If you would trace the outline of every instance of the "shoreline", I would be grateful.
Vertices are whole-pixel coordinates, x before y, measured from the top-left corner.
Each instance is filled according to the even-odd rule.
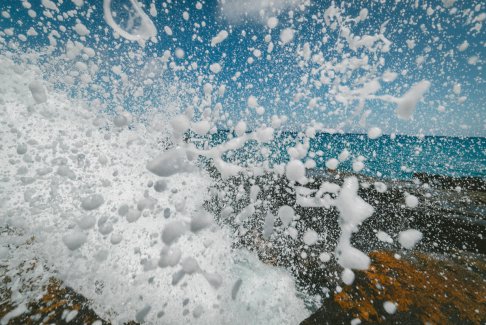
[[[370,255],[373,262],[368,271],[356,271],[356,282],[349,286],[344,285],[339,275],[342,270],[333,256],[333,248],[339,235],[338,214],[334,207],[324,212],[322,208],[294,207],[301,223],[300,230],[312,227],[317,230],[326,230],[326,241],[305,249],[299,241],[292,242],[282,237],[283,233],[276,229],[277,236],[268,241],[262,237],[261,225],[264,211],[256,211],[253,224],[242,237],[235,237],[234,247],[245,248],[257,254],[260,260],[268,264],[286,268],[295,278],[299,291],[321,296],[316,302],[308,301],[312,314],[301,324],[347,324],[357,316],[364,322],[405,323],[409,320],[452,320],[436,310],[433,314],[424,313],[420,300],[426,293],[430,302],[435,291],[447,293],[447,288],[437,287],[441,270],[448,270],[449,280],[455,283],[454,290],[463,286],[469,288],[486,287],[486,248],[484,237],[477,240],[471,234],[486,234],[486,198],[485,181],[481,179],[462,179],[420,174],[416,176],[416,181],[393,180],[389,181],[364,175],[340,173],[327,173],[316,177],[305,187],[318,188],[322,182],[331,181],[340,185],[345,177],[358,176],[361,185],[359,195],[374,206],[376,213],[362,224],[359,230],[353,237],[353,245]],[[66,316],[64,310],[71,308],[77,319],[99,320],[103,324],[109,324],[100,318],[90,309],[89,301],[53,278],[46,289],[46,296],[30,305],[30,312],[14,320],[28,320],[36,314],[49,310],[53,321],[62,321]],[[261,196],[269,198],[270,205],[264,210],[274,210],[284,203],[295,207],[295,196],[285,190],[287,186],[286,179],[273,173],[254,178],[256,183],[262,186]],[[408,227],[415,227],[424,232],[424,239],[413,252],[376,240],[376,229],[385,230],[392,235]],[[474,324],[484,316],[474,314],[474,309],[484,308],[465,294],[455,298],[472,306],[458,310],[455,322],[466,321]],[[250,181],[242,176],[222,182],[214,170],[209,167],[209,172],[216,181],[216,187],[223,187],[230,182],[232,190],[241,186],[249,191]],[[218,200],[207,201],[205,208],[219,216],[218,222],[237,230],[239,225],[230,223],[232,219],[222,218]],[[404,278],[392,277],[399,286],[383,283],[384,295],[374,289],[371,280],[376,278],[386,282],[384,275],[399,272]],[[405,191],[418,196],[420,201],[416,209],[402,208]],[[384,312],[382,305],[386,299],[397,300],[399,308],[397,314],[389,315]],[[435,281],[428,289],[416,292],[411,288],[421,283],[419,275],[426,275]],[[0,317],[4,317],[9,310],[8,301],[4,296]],[[438,299],[433,308],[457,308]],[[374,182],[383,182],[388,189],[383,193],[377,192]],[[330,253],[330,261],[325,263],[319,260],[319,254],[323,251]],[[248,202],[229,198],[235,205],[235,210]],[[305,259],[299,254],[303,249],[308,253]],[[434,245],[436,241],[450,246]],[[456,189],[457,185],[462,187],[460,193]],[[410,301],[402,298],[405,293]]]
[[[479,178],[456,178],[433,175],[416,174],[414,180],[397,180],[389,181],[364,175],[337,173],[328,173],[317,176],[304,187],[318,189],[321,183],[328,181],[341,185],[346,177],[357,176],[361,185],[358,194],[375,208],[373,215],[362,224],[352,238],[353,245],[368,254],[387,254],[389,264],[394,265],[394,254],[401,256],[413,266],[417,261],[411,259],[416,253],[428,258],[429,268],[425,267],[421,271],[437,276],[442,271],[435,267],[441,263],[452,263],[458,273],[456,278],[466,286],[475,286],[470,277],[460,274],[466,272],[484,284],[486,280],[486,265],[482,268],[471,268],[473,264],[482,263],[486,260],[486,180]],[[255,183],[262,188],[261,197],[270,198],[271,204],[265,208],[275,214],[278,207],[287,204],[294,207],[302,225],[296,227],[300,233],[307,228],[312,228],[319,232],[325,230],[327,240],[307,248],[297,241],[291,242],[281,239],[285,232],[277,230],[277,236],[271,240],[271,244],[262,237],[262,227],[265,211],[256,211],[255,222],[248,226],[247,233],[235,240],[235,247],[243,247],[255,252],[263,262],[286,268],[295,276],[298,286],[305,292],[321,296],[324,305],[316,310],[310,318],[301,324],[313,324],[310,320],[316,320],[316,324],[350,323],[356,313],[356,309],[339,312],[336,305],[329,311],[329,303],[337,293],[335,288],[340,288],[343,284],[339,275],[342,269],[334,258],[334,248],[340,232],[338,221],[339,215],[334,207],[330,209],[295,207],[295,197],[286,191],[287,185],[284,177],[266,174],[256,178]],[[424,236],[422,242],[411,251],[405,250],[396,244],[396,233],[410,228],[420,230]],[[414,210],[405,206],[405,192],[418,196],[419,204]],[[394,244],[381,242],[376,237],[376,230],[385,231],[393,237]],[[243,187],[248,194],[250,185],[244,177],[231,181],[231,188]],[[216,202],[209,202],[209,209],[217,214],[221,212],[221,206]],[[324,251],[332,257],[326,264],[319,260],[319,254]],[[387,189],[383,194],[375,188],[375,182],[384,183]],[[407,308],[407,313],[420,320],[420,310],[411,308],[412,312]],[[239,225],[223,220],[219,220],[237,232]],[[387,317],[388,321],[393,320],[407,319],[399,309],[398,317]],[[243,203],[235,204],[234,210],[238,211],[250,201],[245,199]],[[363,272],[356,272],[358,278],[370,270]],[[466,319],[465,312],[461,311],[461,319]],[[306,251],[306,259],[301,256],[301,251]],[[431,287],[427,289],[432,295],[435,288]],[[402,283],[405,288],[414,283]],[[346,289],[353,291],[353,284]],[[437,301],[443,308],[444,302]],[[355,293],[355,299],[362,299]],[[470,300],[473,305],[479,302]],[[372,321],[381,321],[375,317]],[[337,318],[332,318],[333,311]],[[379,313],[384,312],[380,306]],[[220,188],[225,187],[218,182]],[[421,297],[413,296],[415,300]],[[328,320],[335,319],[335,323]]]

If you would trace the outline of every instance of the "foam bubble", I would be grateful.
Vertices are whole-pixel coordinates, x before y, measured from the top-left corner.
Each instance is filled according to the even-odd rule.
[[[421,241],[423,236],[422,232],[419,231],[415,229],[408,229],[410,230],[401,231],[399,234],[398,240],[401,246],[407,249],[411,249]]]

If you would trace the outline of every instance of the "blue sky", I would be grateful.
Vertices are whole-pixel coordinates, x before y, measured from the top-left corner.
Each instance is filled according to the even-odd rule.
[[[133,111],[144,110],[147,104],[162,106],[167,98],[177,98],[184,105],[190,105],[194,96],[202,97],[202,86],[209,82],[216,88],[223,83],[226,87],[225,96],[217,99],[231,120],[243,119],[257,123],[265,122],[273,114],[284,114],[290,117],[287,127],[298,130],[301,125],[313,120],[333,129],[339,124],[345,132],[365,132],[369,127],[378,126],[386,133],[486,136],[486,88],[482,66],[485,50],[485,30],[477,28],[486,10],[480,1],[457,2],[448,7],[447,1],[416,1],[405,1],[396,5],[391,1],[339,1],[335,3],[344,16],[357,17],[364,7],[369,11],[368,19],[350,26],[353,35],[375,35],[386,22],[385,36],[393,43],[387,53],[339,48],[341,31],[328,28],[320,21],[325,10],[331,6],[331,1],[274,0],[274,7],[255,0],[226,0],[225,4],[214,1],[201,2],[202,8],[198,9],[195,1],[141,1],[147,14],[152,3],[157,10],[157,16],[150,16],[158,31],[158,43],[149,42],[142,48],[136,43],[114,38],[112,29],[103,20],[102,1],[85,1],[79,9],[69,0],[57,4],[60,11],[51,10],[53,18],[45,17],[42,13],[46,10],[41,4],[32,2],[32,8],[38,15],[33,19],[19,0],[6,0],[0,5],[9,15],[1,17],[0,30],[5,41],[0,50],[6,52],[9,41],[17,42],[22,49],[39,48],[48,43],[48,32],[66,27],[66,32],[61,32],[53,56],[62,52],[68,39],[77,40],[96,49],[99,71],[93,81],[103,89],[89,87],[83,90],[82,95],[103,99],[102,93],[108,89],[109,96],[102,100]],[[395,105],[376,100],[367,101],[362,111],[370,111],[364,127],[358,124],[360,116],[351,117],[356,103],[345,106],[335,102],[330,86],[312,87],[316,65],[309,64],[299,66],[298,50],[308,42],[313,55],[322,52],[325,62],[338,63],[347,57],[363,58],[365,54],[372,64],[370,70],[358,70],[339,79],[340,87],[358,88],[360,78],[380,77],[387,70],[399,74],[393,83],[381,82],[381,88],[377,94],[403,95],[412,85],[421,80],[428,80],[433,84],[410,121],[399,120],[394,113]],[[197,68],[174,72],[170,69],[158,69],[159,60],[168,49],[173,54],[178,47],[186,52],[183,59],[172,57],[172,61],[180,67],[196,63]],[[145,73],[156,70],[159,81],[177,86],[176,90],[160,86],[158,82],[143,86],[144,94],[141,98],[132,96],[133,90],[139,88]],[[134,84],[113,96],[117,83],[111,68],[119,64]],[[285,46],[278,45],[279,34],[285,28],[295,29],[294,42]],[[247,107],[247,97],[254,95],[266,110],[262,117]],[[122,26],[125,11],[123,6],[131,7],[129,0],[113,1],[112,8],[119,13],[117,18]],[[221,29],[229,32],[229,37],[215,48],[210,45],[211,40]],[[72,30],[78,18],[91,32],[83,39]],[[35,28],[39,35],[30,37],[24,42],[17,38],[18,33],[25,34],[30,27]],[[267,18],[272,16],[279,18],[279,25],[271,31],[266,25]],[[264,40],[268,34],[275,44],[270,59],[266,59],[268,43]],[[210,72],[209,64],[220,63],[223,71],[215,75]],[[318,108],[309,109],[309,100],[317,98]],[[294,103],[295,94],[305,93],[301,102]],[[71,11],[72,15],[59,20],[56,15]],[[12,37],[4,33],[7,28],[14,28],[15,33]],[[457,95],[453,90],[455,84],[460,84],[461,91]],[[255,48],[262,52],[262,58],[254,57]],[[167,25],[173,31],[170,36],[163,31]],[[469,45],[462,52],[458,49],[465,41]],[[183,19],[183,11],[189,12],[189,20]],[[236,81],[234,77],[238,71],[241,75]],[[414,47],[410,46],[410,40],[414,40]],[[247,62],[252,56],[254,63]]]

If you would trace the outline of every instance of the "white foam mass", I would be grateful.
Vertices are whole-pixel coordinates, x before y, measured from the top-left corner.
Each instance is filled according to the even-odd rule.
[[[243,121],[239,121],[235,127],[235,132],[238,136],[242,136],[246,131],[247,127],[246,123]]]
[[[267,240],[270,239],[274,229],[274,225],[275,217],[272,213],[268,212],[266,215],[264,222],[263,233],[263,238]]]
[[[211,180],[207,174],[193,167],[187,154],[176,147],[167,151],[159,145],[174,131],[163,114],[152,121],[167,121],[162,129],[150,123],[131,122],[131,126],[113,130],[110,117],[84,108],[90,106],[73,101],[55,90],[49,93],[49,102],[31,106],[38,101],[32,97],[29,84],[41,79],[34,68],[26,65],[21,69],[8,58],[0,56],[3,73],[0,77],[0,88],[4,100],[0,104],[0,136],[2,140],[2,151],[9,159],[0,159],[2,175],[1,226],[17,230],[13,233],[2,237],[2,245],[8,245],[8,252],[2,252],[0,257],[9,256],[8,265],[13,272],[26,261],[37,261],[36,265],[49,268],[35,275],[39,285],[54,276],[91,301],[91,306],[99,316],[113,323],[125,323],[133,319],[153,324],[180,324],[184,323],[215,324],[296,324],[310,314],[297,294],[293,278],[284,270],[263,264],[255,256],[243,250],[233,249],[230,233],[212,222],[212,217],[203,211],[202,205],[207,196]],[[29,295],[12,286],[14,301],[18,307],[2,320],[25,312]],[[159,181],[162,176],[165,185],[148,188],[147,183]],[[190,126],[181,119],[176,133]],[[26,175],[16,175],[19,167],[25,168]],[[40,159],[17,159],[26,154]],[[235,294],[233,285],[239,281],[240,285]],[[20,274],[28,281],[31,273]],[[27,177],[29,181],[21,182],[20,177]],[[33,292],[33,299],[40,292]]]
[[[379,240],[383,242],[389,243],[393,243],[393,240],[391,236],[387,233],[383,231],[378,231],[376,235]]]
[[[376,127],[373,127],[368,130],[368,138],[372,139],[376,139],[380,137],[382,134],[382,130],[380,128]]]
[[[383,304],[383,306],[386,312],[391,315],[392,314],[394,314],[396,312],[397,308],[396,304],[390,301],[385,301]]]
[[[216,36],[212,38],[211,42],[211,46],[215,46],[224,41],[229,35],[229,33],[225,30],[221,30]]]
[[[188,159],[185,151],[182,148],[178,147],[166,151],[160,154],[155,158],[149,161],[146,166],[148,170],[158,176],[167,177],[192,170],[193,166]]]
[[[381,193],[385,193],[387,190],[388,189],[386,184],[382,182],[374,182],[374,184],[373,184],[377,192]]]
[[[417,103],[422,99],[424,95],[431,86],[430,82],[426,80],[423,80],[418,83],[414,85],[400,98],[396,101],[398,105],[396,112],[397,116],[403,119],[410,119],[414,112],[416,108]]]
[[[346,161],[349,157],[350,154],[348,150],[346,149],[345,149],[339,154],[338,159],[341,162]]]
[[[271,17],[267,19],[267,26],[271,29],[275,29],[273,28],[277,27],[278,23],[278,18],[274,17]]]
[[[304,234],[303,236],[303,240],[306,245],[310,246],[316,244],[319,238],[319,236],[317,232],[315,230],[311,229],[307,229]]]
[[[330,158],[332,159],[327,160],[325,164],[327,169],[333,170],[337,169],[337,168],[339,164],[339,160],[334,158]]]
[[[410,194],[406,196],[405,199],[406,206],[410,208],[416,208],[418,206],[419,202],[418,198],[415,196]]]
[[[220,64],[218,63],[213,63],[215,64],[211,64],[210,67],[211,72],[215,73],[213,74],[219,74],[217,73],[221,72],[222,68]]]
[[[291,160],[288,164],[287,162],[286,171],[286,177],[291,181],[301,181],[306,178],[305,177],[305,167],[303,163],[299,160]]]
[[[341,278],[346,285],[350,285],[354,282],[355,276],[354,272],[351,270],[347,268],[345,268],[342,273],[341,276]]]
[[[131,12],[134,18],[139,19],[139,25],[129,24],[128,28],[125,29],[115,22],[111,6],[112,0],[103,0],[103,6],[104,18],[107,24],[118,34],[128,40],[143,42],[155,37],[157,34],[157,30],[154,24],[147,14],[143,10],[137,0],[129,0]],[[81,33],[85,33],[87,30],[80,28]]]
[[[62,239],[65,245],[71,250],[75,250],[79,248],[85,243],[87,239],[87,235],[79,231],[75,231],[69,233],[62,237]]]
[[[284,228],[288,227],[292,221],[295,215],[295,212],[293,208],[287,205],[283,205],[285,206],[281,206],[278,211],[278,216],[280,219]]]
[[[353,161],[352,167],[355,172],[358,172],[364,169],[365,168],[365,164],[361,161],[355,161],[354,163]]]
[[[358,196],[357,193],[359,186],[358,181],[356,177],[350,177],[345,179],[340,193],[336,200],[335,204],[340,214],[341,234],[336,250],[338,261],[344,268],[364,270],[367,269],[370,263],[370,258],[365,254],[351,245],[351,239],[352,233],[357,231],[357,227],[365,220],[373,214],[374,208]]]
[[[45,89],[41,82],[38,80],[33,80],[33,81],[29,83],[29,88],[32,95],[32,96],[37,104],[39,104],[43,103],[47,101],[47,94]]]
[[[408,230],[402,231],[399,233],[398,240],[401,246],[407,249],[411,249],[414,247],[422,240],[423,236],[422,232],[419,231],[415,229],[410,229]]]
[[[325,252],[324,252],[319,255],[319,260],[324,263],[326,263],[330,261],[331,257],[329,253]]]
[[[290,28],[285,28],[287,29],[283,29],[280,34],[280,39],[283,45],[285,45],[291,42],[294,38],[295,30]]]
[[[90,32],[87,27],[83,24],[81,23],[77,23],[74,27],[74,29],[78,35],[83,36],[85,36],[89,34]]]

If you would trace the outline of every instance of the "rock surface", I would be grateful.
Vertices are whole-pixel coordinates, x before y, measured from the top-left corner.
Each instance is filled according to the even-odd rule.
[[[27,307],[28,311],[20,315],[9,320],[8,324],[63,324],[67,323],[75,325],[91,324],[104,325],[109,323],[99,318],[89,305],[89,301],[69,288],[64,286],[61,281],[51,278],[44,291],[44,295],[36,301],[32,301]],[[16,308],[10,304],[10,292],[1,289],[2,302],[0,305],[0,317],[3,325],[3,318]],[[3,282],[12,280],[8,278],[3,278]]]
[[[401,324],[419,323],[444,324],[484,324],[486,320],[486,244],[484,240],[486,233],[486,193],[483,179],[457,179],[420,175],[413,181],[390,181],[376,185],[377,180],[361,175],[359,195],[374,206],[375,212],[353,237],[353,245],[369,253],[372,263],[368,271],[354,271],[354,282],[346,286],[339,275],[342,271],[334,256],[335,243],[339,235],[338,214],[335,209],[304,208],[295,205],[295,198],[284,180],[273,175],[262,175],[253,184],[243,177],[216,183],[217,190],[243,188],[249,193],[252,186],[258,185],[261,190],[257,196],[266,199],[267,205],[256,208],[252,217],[256,221],[245,225],[247,231],[235,240],[235,246],[246,248],[257,253],[261,260],[269,264],[286,267],[292,272],[302,290],[320,297],[315,312],[301,324],[350,324],[352,320],[368,323]],[[65,323],[67,318],[73,317],[69,324],[109,324],[97,316],[86,299],[55,279],[50,279],[41,298],[30,303],[27,312],[10,320],[9,324]],[[320,233],[325,232],[327,240],[320,240],[305,248],[299,241],[278,241],[280,218],[275,219],[275,230],[272,236],[263,236],[264,219],[269,212],[278,217],[278,209],[284,205],[292,206],[299,219],[298,232],[313,229]],[[231,202],[232,211],[240,211],[250,203],[250,198],[236,199],[237,194],[226,190],[226,200],[214,198],[206,203],[206,208],[220,218],[216,220],[238,230],[240,226],[223,211]],[[424,238],[416,251],[403,250],[396,239],[396,233],[407,228],[415,228],[423,232]],[[331,174],[318,176],[307,187],[316,188],[326,180],[340,185],[344,175]],[[0,319],[15,309],[9,302],[9,293],[4,289],[1,293]],[[405,193],[417,196],[419,202],[417,208],[408,208],[405,203]],[[393,235],[379,241],[378,230]],[[3,283],[13,280],[3,276]]]
[[[302,325],[319,324],[350,324],[351,320],[358,319],[364,324],[371,323],[396,324],[483,324],[486,319],[486,262],[482,255],[458,255],[453,258],[416,252],[396,258],[394,253],[390,251],[378,251],[370,253],[372,264],[367,271],[357,272],[355,282],[349,286],[343,286],[342,291],[333,293],[331,298],[324,300],[322,306],[310,317],[301,323]],[[384,302],[392,302],[396,307],[396,314],[389,314],[384,308]]]

